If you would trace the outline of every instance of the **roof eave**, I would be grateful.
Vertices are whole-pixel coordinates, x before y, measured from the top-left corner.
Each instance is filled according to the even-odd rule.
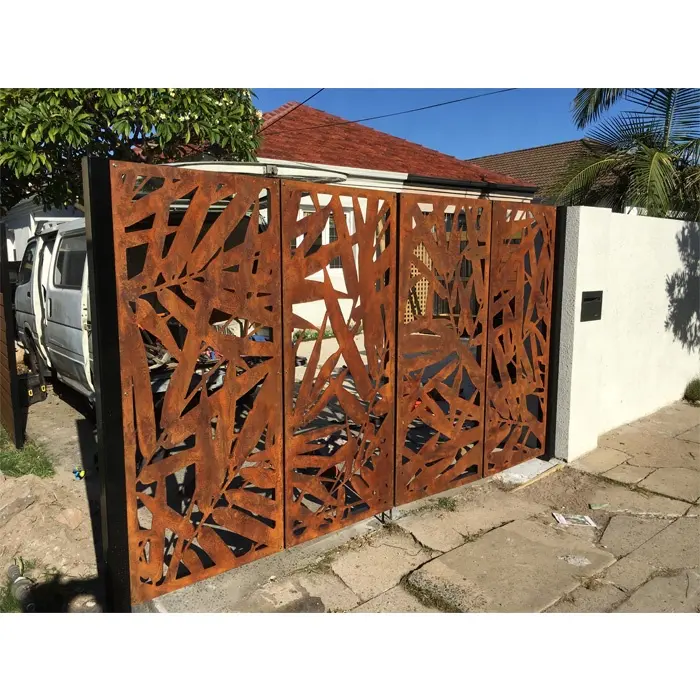
[[[525,195],[534,195],[538,186],[512,184],[508,183],[495,183],[484,181],[476,181],[460,180],[432,177],[409,173],[406,178],[406,184],[439,186],[463,189],[475,189],[482,190],[484,194],[491,192],[504,192],[515,193]]]

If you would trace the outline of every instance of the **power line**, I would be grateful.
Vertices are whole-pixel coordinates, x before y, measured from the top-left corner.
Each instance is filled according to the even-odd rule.
[[[334,123],[289,130],[288,133],[317,129],[330,128],[349,124],[365,122],[394,116],[422,111],[438,107],[476,99],[493,95],[512,91],[518,88],[507,88],[488,92],[461,98],[402,111],[374,116],[360,119],[343,121]],[[270,124],[269,126],[279,123],[280,119]],[[300,107],[305,103],[301,103],[294,108]],[[286,116],[295,110],[290,110]]]
[[[326,88],[321,88],[307,98],[307,99],[300,103],[276,120],[273,121],[269,124],[261,129],[259,133],[261,133],[271,126],[278,123],[294,111],[308,102],[323,91]]]

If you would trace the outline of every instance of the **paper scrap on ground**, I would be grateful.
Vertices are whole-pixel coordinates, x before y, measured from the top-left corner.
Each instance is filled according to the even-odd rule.
[[[597,527],[596,523],[588,516],[582,515],[562,514],[554,511],[552,514],[559,524],[564,526],[577,525],[593,527]]]

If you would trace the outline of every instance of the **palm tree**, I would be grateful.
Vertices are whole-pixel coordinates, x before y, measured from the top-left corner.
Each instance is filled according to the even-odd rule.
[[[573,102],[572,109],[575,122],[580,129],[598,121],[587,137],[590,152],[572,162],[562,178],[549,193],[558,204],[581,205],[604,205],[621,212],[627,207],[638,207],[645,215],[700,220],[700,89],[592,89],[580,89]],[[606,110],[623,100],[631,104],[631,108],[623,111],[619,115],[599,121]]]

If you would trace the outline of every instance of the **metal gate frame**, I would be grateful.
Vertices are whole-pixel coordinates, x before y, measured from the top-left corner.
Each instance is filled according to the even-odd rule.
[[[412,500],[449,489],[544,452],[554,237],[554,207],[432,195],[407,195],[239,175],[85,159],[84,178],[102,508],[104,556],[108,605],[114,610],[129,610],[135,604]],[[372,391],[381,396],[381,419],[360,429],[358,446],[369,438],[370,454],[393,454],[393,464],[382,457],[362,484],[351,486],[354,470],[344,482],[351,496],[315,499],[330,517],[297,533],[291,502],[300,497],[294,484],[295,454],[310,454],[308,446],[295,450],[293,395],[295,352],[291,330],[310,326],[291,312],[295,301],[325,299],[334,305],[327,276],[314,290],[305,282],[311,267],[320,269],[340,255],[349,299],[376,293],[385,305],[382,334],[371,340],[373,354],[382,355],[383,373],[368,375],[359,396],[370,407]],[[144,358],[138,328],[165,333],[155,309],[163,305],[162,289],[177,283],[180,266],[189,264],[201,272],[187,274],[200,286],[197,298],[167,296],[169,309],[192,334],[169,349],[181,362],[200,351],[199,333],[208,326],[210,309],[243,304],[252,323],[271,326],[274,340],[263,353],[242,337],[227,336],[224,355],[228,362],[252,352],[269,366],[261,372],[243,367],[229,382],[234,388],[201,399],[208,411],[193,423],[188,391],[183,390],[183,404],[167,406],[167,418],[142,418],[134,410],[139,364]],[[415,367],[402,348],[411,320],[404,313],[410,290],[403,278],[423,265],[429,292],[435,288],[451,309],[447,323],[426,322],[448,345],[465,336],[480,359],[474,363],[464,352],[460,367],[472,380],[477,392],[464,398],[449,371],[440,373],[422,389],[409,377]],[[247,210],[255,213],[261,188],[267,190],[268,225],[258,232],[250,228],[225,269],[208,263],[209,249],[225,258],[223,243],[209,240],[203,227],[195,243],[168,221],[166,198],[189,196],[194,219],[208,206],[233,193],[239,204],[223,206],[233,226]],[[256,372],[268,379],[260,391],[262,411],[249,410],[265,449],[224,459],[221,447],[204,446],[212,417],[229,415]],[[453,425],[443,433],[453,443],[436,455],[421,455],[419,464],[404,461],[404,437],[419,393],[438,433],[442,424],[430,406],[430,391],[442,392]],[[335,242],[310,250],[341,195],[354,201],[364,196],[377,219],[361,218],[367,231],[353,237],[341,228]],[[191,471],[190,505],[179,515],[167,510],[165,477],[176,469]],[[127,273],[128,249],[162,246],[162,257],[176,262],[170,267],[147,251],[147,274],[160,276],[149,284]],[[223,295],[221,276],[231,270],[267,301],[251,305],[243,296]],[[364,236],[372,240],[364,265],[373,272],[363,281],[355,279],[348,251]],[[456,234],[460,211],[477,236],[454,249],[443,214],[451,206]],[[205,531],[205,524],[252,542],[237,560],[220,541]],[[153,457],[168,429],[181,437],[166,436],[166,447],[199,430],[184,456]],[[416,235],[433,235],[428,247],[443,271],[424,265],[411,247]],[[164,202],[136,204],[132,193],[154,177]],[[341,346],[352,353],[359,317],[334,325]],[[353,513],[353,496],[378,476],[369,508]],[[303,225],[298,222],[299,191],[314,199],[314,214]],[[416,225],[423,233],[411,233],[417,203],[430,202],[436,211]],[[435,476],[421,476],[419,489],[406,488],[418,472],[436,465]],[[153,520],[143,525],[136,512],[148,503]],[[144,553],[160,546],[164,536],[172,540],[154,559]],[[426,341],[425,350],[445,354],[437,341]],[[146,307],[140,300],[143,290],[159,299]],[[471,265],[468,283],[461,285],[461,266]],[[302,250],[296,264],[291,251],[292,238]],[[515,298],[529,285],[529,299],[521,303]],[[373,445],[376,426],[388,433]],[[327,385],[337,394],[344,377]],[[319,204],[320,194],[331,197],[329,204]],[[244,468],[259,476],[246,481]],[[525,388],[517,386],[520,376],[528,380]],[[451,274],[457,285],[442,283]],[[266,233],[264,245],[256,237]]]

